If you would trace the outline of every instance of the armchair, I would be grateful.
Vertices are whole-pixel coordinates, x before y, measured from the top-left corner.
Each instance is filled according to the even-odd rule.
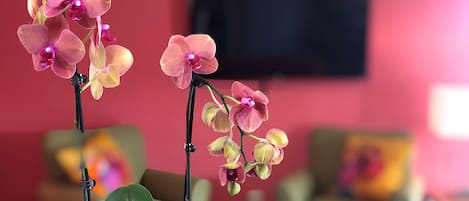
[[[168,201],[174,201],[183,200],[184,175],[149,169],[146,168],[146,158],[143,137],[139,129],[132,126],[113,126],[106,129],[128,162],[131,174],[133,179],[132,183],[139,183],[146,187],[150,192],[155,200]],[[61,201],[65,200],[70,201],[78,201],[82,200],[81,185],[72,183],[60,166],[56,158],[56,154],[61,148],[72,146],[78,146],[80,141],[80,137],[74,130],[61,130],[59,131],[53,131],[46,133],[43,143],[43,149],[47,171],[49,178],[38,186],[37,193],[37,197],[39,201]],[[211,184],[208,180],[196,177],[192,177],[191,181],[192,189],[191,199],[199,201],[209,201],[211,194]],[[94,135],[99,129],[90,130],[85,133],[85,140]],[[98,196],[92,195],[94,201]]]
[[[359,136],[363,138],[377,138],[385,141],[390,140],[403,140],[412,142],[411,136],[406,133],[380,133],[349,131],[334,129],[321,128],[313,130],[310,144],[310,166],[291,175],[280,182],[276,189],[276,200],[281,201],[333,201],[358,200],[361,198],[346,198],[339,193],[339,176],[341,169],[342,157],[347,141],[350,136]],[[423,198],[424,188],[422,179],[411,173],[411,166],[413,154],[409,152],[402,161],[405,161],[400,169],[403,178],[399,189],[390,196],[389,201],[421,201]]]

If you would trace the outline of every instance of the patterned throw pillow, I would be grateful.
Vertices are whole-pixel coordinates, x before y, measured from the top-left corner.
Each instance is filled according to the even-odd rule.
[[[412,145],[411,140],[406,138],[360,135],[351,135],[346,140],[346,144],[342,162],[342,167],[339,178],[339,183],[346,194],[347,195],[367,200],[387,200],[391,197],[393,193],[397,192],[403,184],[405,177],[405,166],[410,156]]]
[[[87,139],[83,148],[83,156],[87,164],[90,177],[96,180],[97,183],[92,192],[100,198],[104,198],[117,188],[131,183],[132,181],[129,165],[126,159],[119,148],[112,139],[107,130],[100,130]],[[81,182],[80,159],[80,151],[79,147],[67,147],[60,150],[56,153],[56,160],[72,182],[79,184]]]

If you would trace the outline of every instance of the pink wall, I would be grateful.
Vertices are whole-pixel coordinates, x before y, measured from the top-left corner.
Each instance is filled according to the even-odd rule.
[[[368,75],[366,79],[294,80],[272,80],[261,85],[271,100],[269,107],[272,118],[259,130],[260,136],[271,127],[284,128],[289,134],[291,143],[287,150],[283,164],[274,168],[272,178],[264,182],[248,179],[241,197],[250,189],[265,189],[271,201],[275,182],[307,164],[306,143],[311,128],[321,125],[329,125],[356,128],[403,129],[412,131],[417,139],[418,157],[415,170],[424,176],[430,190],[454,191],[464,185],[469,187],[469,162],[463,159],[469,152],[469,141],[450,141],[438,139],[427,128],[427,98],[430,87],[436,83],[469,84],[469,2],[464,0],[445,1],[441,0],[414,1],[402,0],[375,0],[371,3],[369,43]],[[109,14],[103,18],[112,24],[112,33],[118,37],[119,43],[131,49],[135,58],[134,68],[122,79],[122,86],[116,89],[106,90],[102,100],[98,102],[92,100],[88,92],[84,94],[85,125],[90,128],[118,124],[134,124],[141,128],[146,138],[149,167],[183,173],[184,114],[187,91],[177,90],[159,69],[159,57],[170,34],[184,32],[184,17],[183,0],[162,0],[158,1],[144,0],[137,4],[132,1],[115,1]],[[73,94],[69,81],[55,78],[50,71],[37,73],[32,69],[30,58],[21,46],[16,37],[17,26],[29,22],[25,1],[9,1],[7,8],[0,15],[4,21],[1,35],[2,39],[0,81],[3,90],[0,103],[0,153],[3,157],[0,167],[0,178],[10,180],[11,185],[0,184],[1,193],[9,200],[34,200],[33,191],[38,181],[45,178],[43,165],[40,159],[40,141],[42,132],[53,129],[71,129],[73,120]],[[209,178],[216,182],[217,170],[223,159],[210,157],[203,148],[218,135],[202,125],[201,119],[195,118],[194,143],[200,148],[193,156],[193,174]],[[214,200],[238,200],[227,195],[222,187],[215,185]],[[201,106],[209,99],[206,91],[200,91],[197,98],[196,115],[200,114]],[[229,92],[230,82],[221,81],[216,83],[225,92]],[[84,61],[79,68],[84,72],[87,66]],[[255,82],[247,82],[254,87],[259,85]]]

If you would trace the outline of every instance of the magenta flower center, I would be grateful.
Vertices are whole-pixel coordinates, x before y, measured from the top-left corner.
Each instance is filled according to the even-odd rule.
[[[115,42],[116,40],[116,38],[114,37],[110,37],[110,25],[108,24],[102,24],[101,27],[101,31],[102,35],[101,38],[109,42]]]
[[[234,182],[238,180],[238,175],[236,169],[227,169],[227,180],[231,182]]]
[[[42,49],[41,49],[40,53],[39,53],[41,57],[40,64],[43,67],[49,66],[49,65],[53,64],[54,60],[55,60],[56,54],[54,47],[51,45],[50,45],[46,47]]]
[[[241,99],[241,104],[242,104],[248,107],[249,108],[251,108],[255,106],[255,102],[253,98],[251,97],[244,97],[242,98]]]
[[[201,68],[203,66],[200,63],[200,57],[198,55],[191,53],[190,53],[186,55],[185,59],[187,64],[191,66],[190,67],[194,70],[197,70]]]
[[[70,3],[71,6],[69,10],[68,9],[68,14],[73,20],[78,21],[82,19],[83,18],[83,14],[86,12],[86,8],[82,1],[80,0],[71,0]]]

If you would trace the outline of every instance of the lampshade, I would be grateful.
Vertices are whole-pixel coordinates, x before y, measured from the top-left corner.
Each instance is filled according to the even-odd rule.
[[[436,85],[430,89],[429,118],[429,124],[431,131],[440,137],[452,139],[459,139],[464,138],[469,139],[469,86],[459,85]]]

